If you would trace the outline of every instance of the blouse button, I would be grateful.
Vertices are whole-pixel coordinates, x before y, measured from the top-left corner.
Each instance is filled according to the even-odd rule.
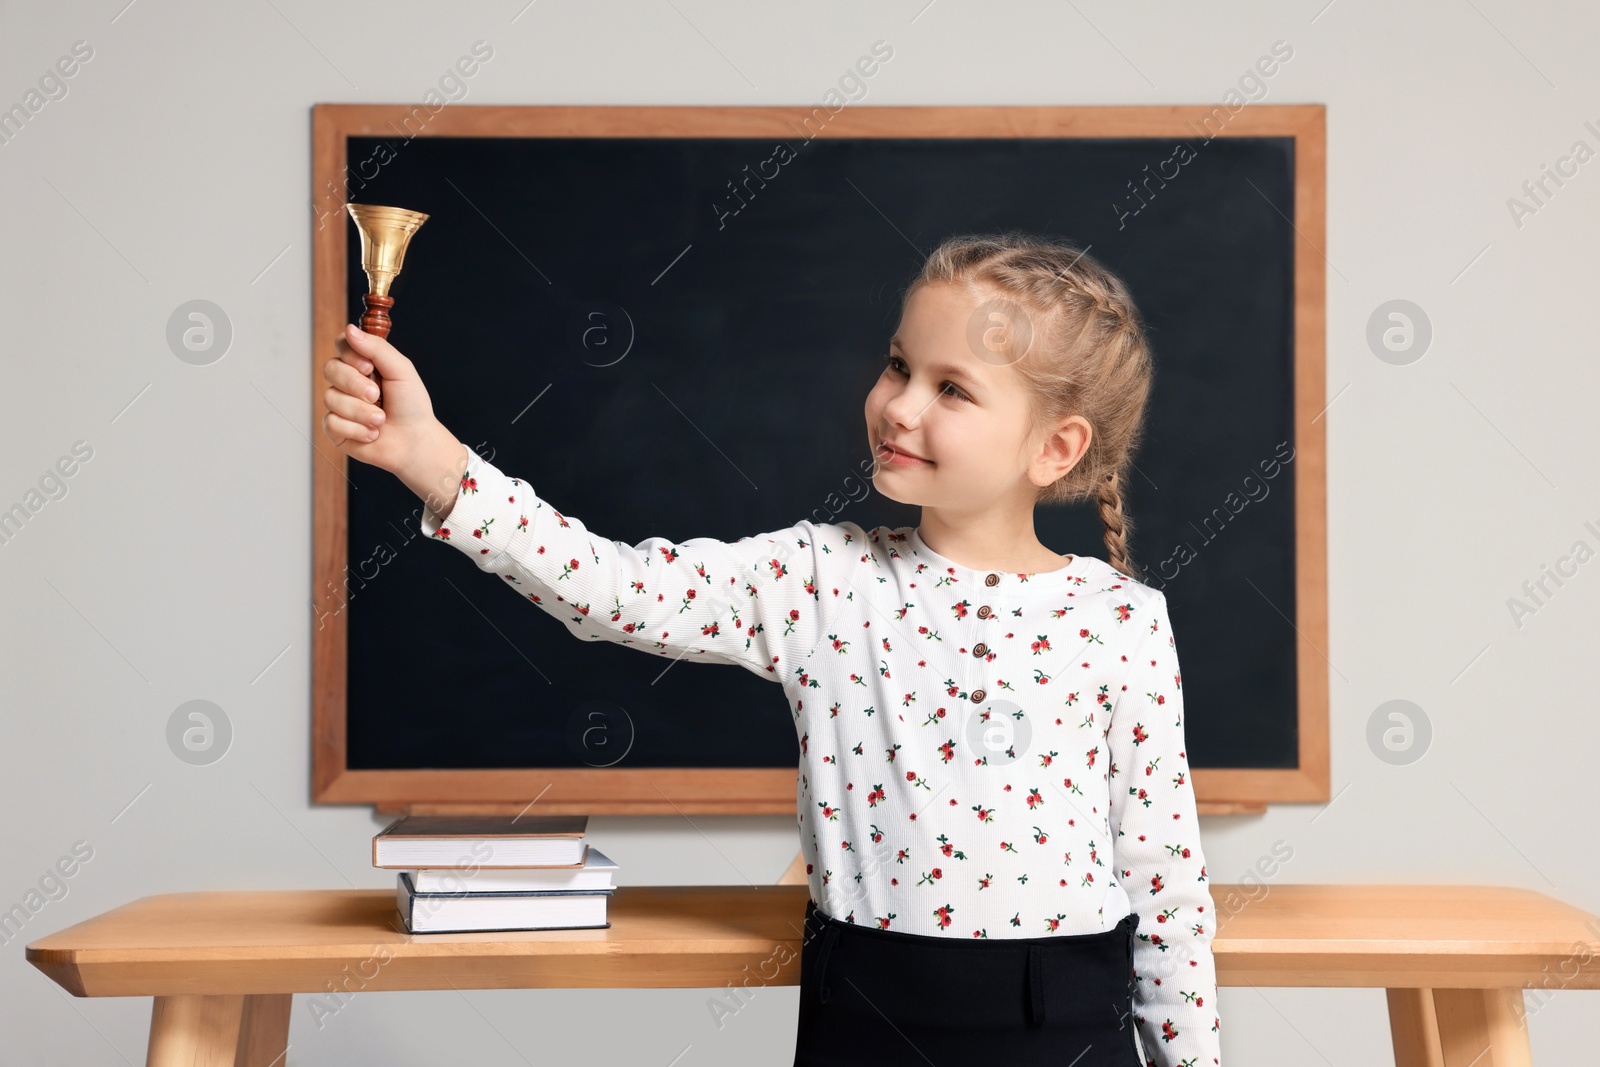
[[[996,573],[991,573],[986,576],[985,581],[986,586],[992,587],[998,585],[1001,577]]]
[[[975,703],[981,703],[985,698],[986,694],[985,690],[981,689],[974,690],[970,695],[971,700]]]
[[[991,608],[987,605],[983,605],[976,611],[977,617],[985,619],[989,617],[991,613]]]
[[[975,656],[980,657],[984,656],[988,650],[986,644],[979,642],[973,647],[972,651]]]

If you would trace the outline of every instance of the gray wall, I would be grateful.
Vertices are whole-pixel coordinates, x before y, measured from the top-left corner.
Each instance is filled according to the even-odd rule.
[[[0,547],[3,635],[0,909],[24,900],[75,845],[93,853],[0,951],[0,1024],[7,1062],[114,1066],[143,1060],[149,999],[71,1000],[23,960],[25,942],[146,894],[225,888],[389,886],[368,864],[369,810],[308,805],[310,441],[327,445],[309,416],[309,111],[315,101],[418,102],[479,39],[494,53],[465,84],[467,103],[816,104],[879,38],[895,49],[860,102],[870,105],[1219,103],[1280,40],[1294,49],[1254,99],[1329,105],[1328,397],[1333,802],[1208,821],[1204,839],[1215,882],[1471,882],[1524,886],[1600,911],[1594,831],[1592,668],[1600,564],[1576,565],[1536,603],[1523,590],[1577,546],[1600,546],[1600,485],[1590,418],[1597,372],[1591,285],[1600,162],[1529,200],[1521,188],[1576,149],[1600,147],[1594,9],[1574,4],[1445,3],[1012,4],[716,4],[703,0],[598,5],[255,2],[223,5],[111,0],[84,5],[0,4],[0,108],[21,102],[80,40],[93,55],[0,151],[0,509],[36,508]],[[359,995],[320,1028],[302,997],[292,1018],[290,1064],[566,1061],[598,1041],[608,1063],[788,1064],[797,990],[767,989],[719,1030],[700,991],[485,991]],[[1220,998],[1230,1065],[1389,1063],[1381,991],[1225,988]],[[772,882],[797,849],[789,817],[595,820],[591,833],[621,864],[624,884]],[[224,708],[234,733],[224,760],[198,767],[174,757],[166,726],[179,705],[199,698]],[[1529,997],[1535,1054],[1545,1063],[1587,1040],[1595,993]],[[166,336],[171,315],[190,300],[214,301],[233,325],[226,357],[203,367],[178,359]],[[1394,366],[1368,345],[1370,316],[1397,298],[1420,305],[1434,332],[1425,357]],[[1412,700],[1432,723],[1425,758],[1393,765],[1369,739],[1379,707]]]

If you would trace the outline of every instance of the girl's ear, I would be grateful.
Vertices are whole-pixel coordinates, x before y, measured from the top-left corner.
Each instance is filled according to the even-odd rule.
[[[1081,416],[1073,415],[1063,418],[1040,442],[1030,472],[1030,480],[1042,487],[1052,484],[1075,468],[1089,448],[1093,434],[1091,425]]]

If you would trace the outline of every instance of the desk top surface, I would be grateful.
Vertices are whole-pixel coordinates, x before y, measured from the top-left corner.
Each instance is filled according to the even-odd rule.
[[[170,995],[175,993],[322,992],[331,977],[359,972],[361,988],[716,987],[768,960],[766,984],[796,984],[807,886],[621,886],[610,899],[608,929],[412,935],[404,932],[391,890],[300,890],[199,892],[147,896],[34,941],[26,947],[28,960],[75,995]],[[1425,987],[1545,986],[1600,989],[1600,918],[1532,890],[1487,886],[1371,885],[1212,885],[1220,916],[1213,945],[1220,985]]]

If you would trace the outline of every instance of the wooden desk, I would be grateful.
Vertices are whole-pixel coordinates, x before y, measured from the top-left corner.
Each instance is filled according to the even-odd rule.
[[[292,994],[366,991],[465,988],[713,988],[729,982],[796,986],[807,888],[803,885],[619,887],[611,900],[608,930],[416,935],[403,933],[390,890],[338,890],[188,893],[143,898],[33,942],[26,948],[27,959],[76,996],[155,996],[147,1063],[153,1067],[197,1064],[272,1067],[286,1052]],[[1212,886],[1222,917],[1214,944],[1220,985],[1232,986],[1386,987],[1396,1067],[1528,1067],[1531,1063],[1521,989],[1600,988],[1600,918],[1532,891],[1478,886],[1292,885],[1259,887]]]

